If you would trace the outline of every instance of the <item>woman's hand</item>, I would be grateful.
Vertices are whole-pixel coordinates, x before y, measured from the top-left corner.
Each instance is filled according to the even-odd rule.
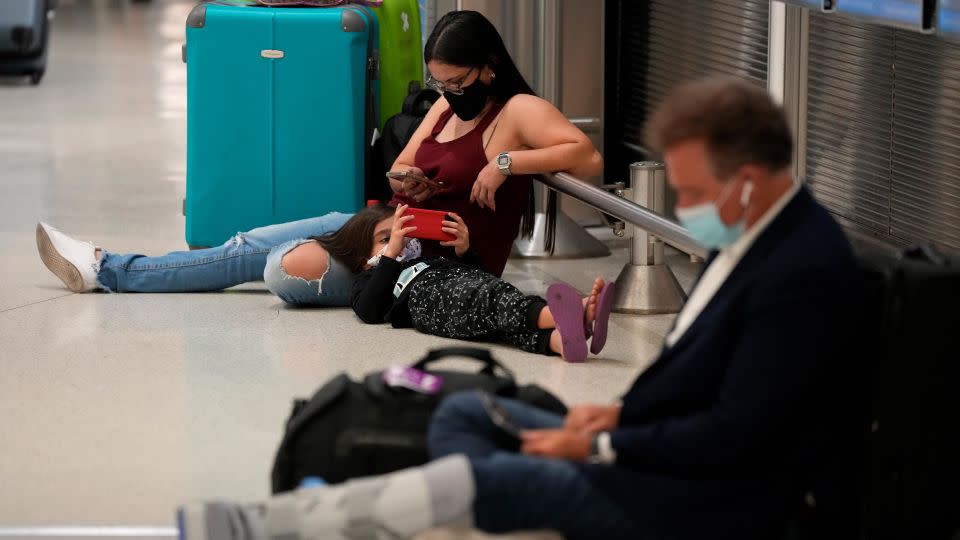
[[[588,434],[565,430],[532,430],[522,432],[522,453],[529,455],[576,461],[585,461],[589,455],[592,437]]]
[[[458,215],[454,213],[448,213],[447,216],[453,220],[447,219],[442,222],[442,231],[456,236],[456,240],[440,242],[441,246],[454,246],[457,257],[462,257],[469,249],[470,244],[469,239],[469,230],[462,218]]]
[[[420,178],[426,179],[424,172],[419,167],[412,167],[407,170],[407,176],[402,181],[401,186],[401,190],[404,194],[417,202],[421,202],[432,197],[438,190],[437,188],[417,180]]]
[[[495,193],[500,186],[506,181],[507,177],[501,173],[495,161],[491,161],[481,170],[473,186],[470,197],[470,202],[475,202],[482,208],[488,207],[495,212]]]
[[[403,215],[409,205],[401,204],[397,206],[394,216],[394,220],[391,231],[391,235],[386,249],[384,252],[384,256],[395,259],[399,256],[403,248],[403,241],[406,236],[417,229],[417,227],[405,227],[404,225],[415,217],[412,215]]]
[[[564,429],[583,433],[592,434],[612,430],[618,426],[621,407],[617,405],[606,406],[602,405],[580,405],[570,409],[564,421]]]

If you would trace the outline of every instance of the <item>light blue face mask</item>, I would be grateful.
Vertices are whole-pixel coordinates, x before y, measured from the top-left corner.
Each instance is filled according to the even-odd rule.
[[[680,222],[687,230],[694,239],[704,246],[711,249],[721,249],[729,246],[736,242],[742,235],[745,229],[745,223],[743,218],[733,224],[728,226],[721,220],[718,209],[724,203],[736,182],[732,181],[724,189],[717,201],[701,204],[691,207],[674,209]],[[740,201],[743,208],[747,207],[752,189],[752,183],[747,182],[744,186]]]

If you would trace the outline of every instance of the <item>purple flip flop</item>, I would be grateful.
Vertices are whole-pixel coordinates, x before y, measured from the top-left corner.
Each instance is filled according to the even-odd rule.
[[[564,283],[556,283],[549,286],[547,292],[547,302],[563,344],[563,358],[568,362],[578,363],[586,360],[587,354],[587,348],[584,324],[584,310],[581,295],[572,287]]]
[[[598,296],[594,323],[593,328],[593,335],[590,346],[590,353],[595,354],[600,353],[604,346],[607,338],[609,318],[611,311],[616,289],[615,282],[610,282],[605,284]]]

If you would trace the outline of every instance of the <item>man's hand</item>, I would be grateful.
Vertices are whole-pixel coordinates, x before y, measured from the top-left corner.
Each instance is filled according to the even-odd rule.
[[[409,234],[417,229],[416,227],[405,227],[404,225],[411,220],[414,219],[414,215],[403,215],[409,205],[400,204],[396,208],[388,246],[384,252],[384,256],[395,259],[399,256],[403,248],[403,239]]]
[[[570,409],[565,419],[564,429],[592,435],[604,431],[611,431],[619,425],[619,421],[621,406],[617,405],[606,406],[602,405],[579,405]]]
[[[521,450],[524,454],[536,456],[548,457],[573,461],[585,461],[589,455],[592,437],[585,433],[566,430],[532,430],[522,432],[522,445]]]
[[[445,219],[442,223],[442,231],[457,237],[452,241],[442,241],[439,245],[446,246],[451,246],[455,248],[455,252],[458,257],[462,257],[468,250],[470,245],[469,238],[469,230],[462,218],[457,214],[450,212],[447,216],[452,219]]]

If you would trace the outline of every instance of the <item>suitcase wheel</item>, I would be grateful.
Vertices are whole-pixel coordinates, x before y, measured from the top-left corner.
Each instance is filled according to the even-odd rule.
[[[44,69],[32,72],[29,76],[32,85],[38,85],[41,81],[45,73]]]

